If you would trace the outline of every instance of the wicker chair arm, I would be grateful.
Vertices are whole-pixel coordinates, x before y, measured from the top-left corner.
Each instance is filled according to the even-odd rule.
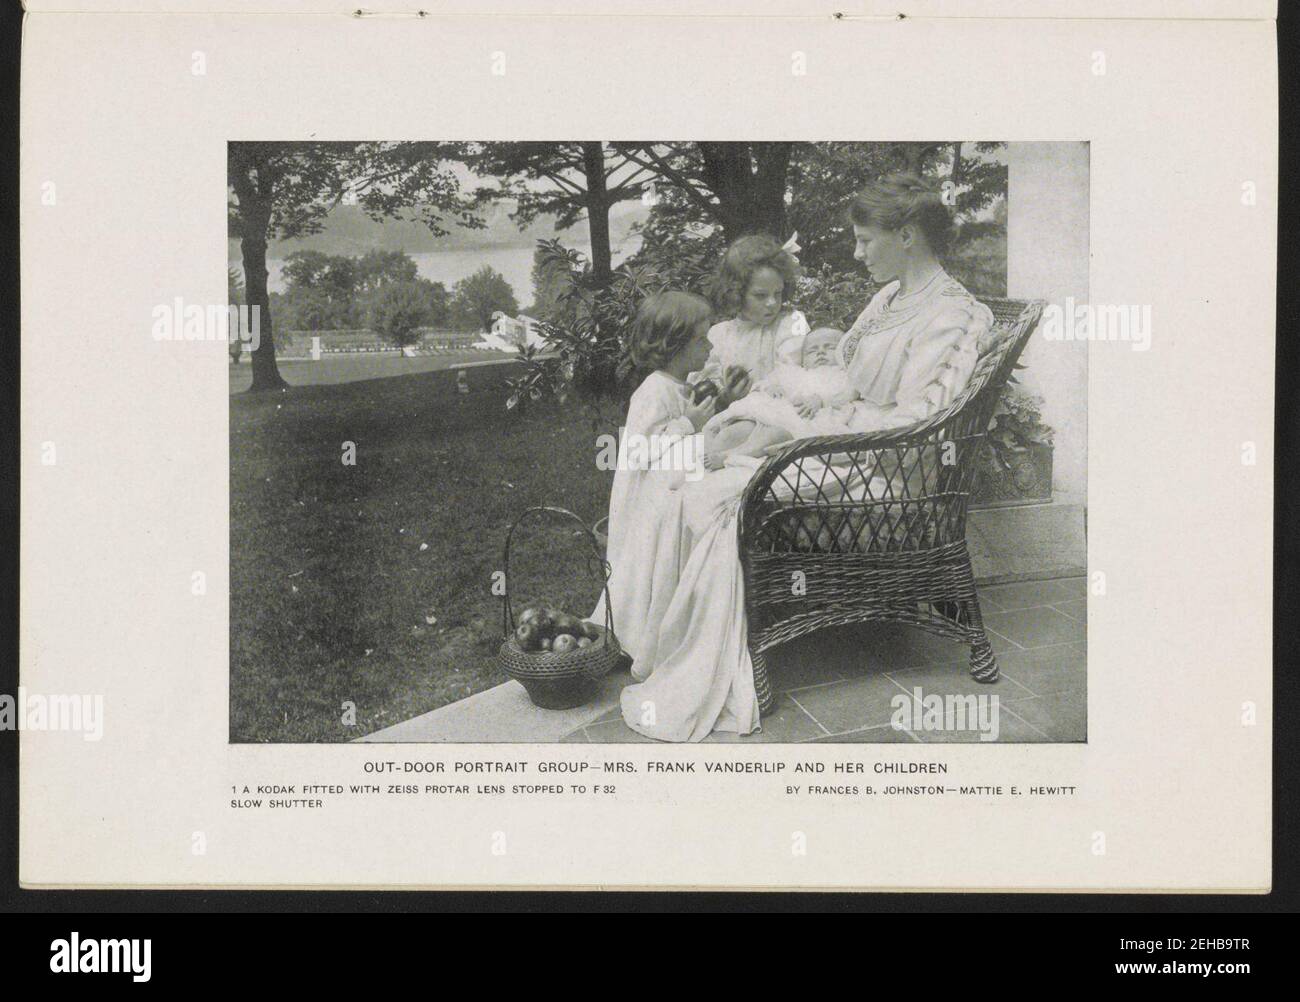
[[[1038,322],[1044,306],[1040,300],[1024,301],[998,299],[988,301],[998,326],[1007,332],[1000,345],[982,357],[968,383],[949,405],[930,416],[907,426],[866,433],[814,437],[795,440],[769,457],[750,479],[742,495],[737,516],[738,538],[743,548],[758,520],[759,507],[785,472],[805,458],[816,457],[830,464],[831,456],[850,454],[857,456],[932,446],[952,431],[977,426],[981,436],[991,416],[993,401],[1004,386],[1020,353]]]

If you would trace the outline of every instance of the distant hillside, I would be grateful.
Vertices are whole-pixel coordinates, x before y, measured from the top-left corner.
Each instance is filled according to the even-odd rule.
[[[339,206],[325,218],[322,233],[305,237],[270,241],[268,257],[280,260],[296,250],[310,249],[333,255],[358,256],[372,249],[399,250],[412,254],[465,250],[532,248],[538,239],[560,238],[568,245],[586,245],[588,241],[587,223],[583,219],[567,230],[557,233],[551,217],[540,218],[523,231],[509,218],[510,206],[502,204],[486,208],[481,214],[487,225],[481,229],[467,229],[451,224],[447,236],[434,237],[426,225],[416,220],[373,221],[358,206]],[[648,210],[639,201],[618,204],[611,213],[611,242],[617,247],[623,243],[635,223],[644,220]],[[229,257],[238,260],[238,240],[231,239]]]

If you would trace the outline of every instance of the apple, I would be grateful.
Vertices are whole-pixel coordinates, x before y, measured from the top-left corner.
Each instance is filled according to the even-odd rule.
[[[551,627],[551,618],[546,609],[540,606],[526,608],[519,618],[519,622],[533,624],[539,634],[545,634]]]
[[[550,651],[552,648],[552,639],[549,637],[543,637],[540,642],[540,646],[542,651]]]
[[[552,646],[553,652],[558,654],[568,652],[575,649],[578,645],[578,641],[573,635],[566,633],[561,633],[555,637]]]
[[[561,612],[553,617],[553,621],[554,629],[557,634],[571,634],[576,636],[582,633],[582,622],[573,616]]]
[[[715,382],[709,379],[702,379],[693,386],[693,403],[698,404],[702,402],[708,397],[717,395],[720,389]]]
[[[523,651],[532,651],[537,649],[538,636],[538,632],[534,624],[525,622],[520,624],[515,631],[515,638],[518,645]]]
[[[577,646],[580,648],[586,648],[592,646],[594,642],[589,636],[583,636],[577,640]]]

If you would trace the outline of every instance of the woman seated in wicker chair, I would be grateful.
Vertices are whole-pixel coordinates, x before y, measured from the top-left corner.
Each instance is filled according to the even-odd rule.
[[[855,403],[851,429],[856,433],[903,427],[923,421],[949,405],[965,386],[976,366],[981,338],[992,328],[992,314],[944,271],[936,256],[945,249],[952,218],[940,197],[913,175],[893,175],[869,187],[856,198],[850,211],[856,242],[855,256],[883,286],[839,343],[838,353],[862,399]],[[747,638],[742,567],[737,545],[736,520],[740,494],[754,471],[728,467],[682,487],[681,517],[693,547],[653,644],[654,665],[639,665],[641,682],[623,689],[622,714],[629,727],[647,736],[670,741],[699,741],[715,730],[749,733],[758,729],[760,714]]]

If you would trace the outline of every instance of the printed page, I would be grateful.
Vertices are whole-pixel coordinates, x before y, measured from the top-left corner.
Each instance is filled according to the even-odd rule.
[[[29,2],[22,73],[21,686],[0,701],[0,720],[21,732],[20,880],[25,887],[865,889],[1264,893],[1271,887],[1272,552],[1277,156],[1275,5],[1261,2],[797,4],[513,5],[334,10],[315,3],[49,3]]]

